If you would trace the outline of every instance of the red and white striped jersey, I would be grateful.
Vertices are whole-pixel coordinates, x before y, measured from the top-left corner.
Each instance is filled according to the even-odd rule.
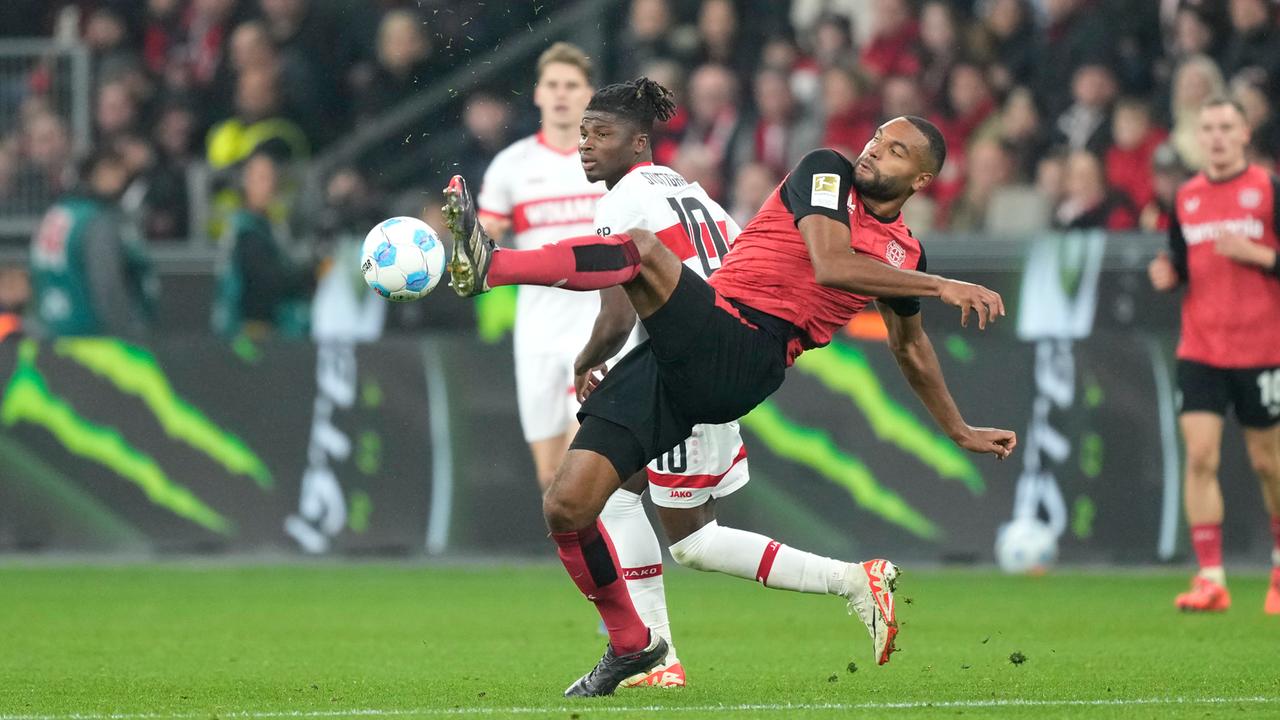
[[[534,249],[566,238],[591,234],[598,201],[605,193],[604,183],[591,183],[586,179],[577,151],[561,151],[547,144],[540,133],[515,142],[496,156],[486,171],[477,199],[478,213],[510,220],[516,249]],[[516,356],[532,353],[576,354],[587,341],[599,306],[598,293],[579,293],[556,288],[521,286],[518,293],[514,343]]]
[[[689,183],[684,177],[667,167],[644,162],[633,167],[598,203],[595,218],[595,233],[604,236],[637,228],[652,232],[687,265],[705,279],[720,267],[724,256],[730,249],[740,230],[729,214],[696,183]]]

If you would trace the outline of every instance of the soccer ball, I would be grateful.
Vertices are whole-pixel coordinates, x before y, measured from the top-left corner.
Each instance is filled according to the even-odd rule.
[[[446,261],[444,248],[436,232],[421,220],[410,217],[394,217],[378,224],[366,236],[362,249],[361,272],[368,285],[381,296],[394,302],[406,302],[419,299],[433,290],[444,273]]]
[[[1058,550],[1056,533],[1045,523],[1034,517],[1021,517],[1003,525],[998,532],[995,548],[997,562],[1003,571],[1010,574],[1041,573],[1046,572],[1055,562]]]

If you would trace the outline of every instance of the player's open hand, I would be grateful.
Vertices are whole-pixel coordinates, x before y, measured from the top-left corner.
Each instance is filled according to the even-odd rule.
[[[1172,261],[1165,252],[1161,250],[1148,266],[1148,275],[1153,288],[1160,292],[1168,292],[1177,287],[1179,280],[1177,273]]]
[[[574,377],[576,395],[579,402],[584,402],[587,398],[601,382],[608,371],[607,364],[602,364],[585,369],[575,368],[575,379]]]
[[[1005,315],[1005,310],[1001,296],[997,293],[980,285],[949,279],[944,284],[940,297],[943,302],[961,308],[961,325],[966,328],[971,311],[977,315],[979,328],[984,330],[988,322],[992,322],[996,317]]]
[[[1016,447],[1017,443],[1016,433],[1003,429],[980,427],[968,427],[966,433],[955,440],[960,447],[975,453],[992,453],[1002,460],[1008,457]]]

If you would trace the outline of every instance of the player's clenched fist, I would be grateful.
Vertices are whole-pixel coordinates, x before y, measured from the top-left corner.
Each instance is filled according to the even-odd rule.
[[[977,314],[979,329],[985,329],[987,323],[1006,313],[1001,296],[997,293],[980,285],[954,280],[946,280],[939,297],[943,302],[961,308],[961,325],[966,328],[971,311]]]
[[[1179,284],[1179,278],[1173,263],[1166,252],[1162,251],[1148,264],[1148,275],[1153,288],[1158,291],[1165,292],[1172,290]]]

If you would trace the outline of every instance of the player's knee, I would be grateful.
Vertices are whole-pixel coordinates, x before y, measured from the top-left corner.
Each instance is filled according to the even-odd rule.
[[[1217,474],[1219,463],[1219,450],[1215,447],[1204,445],[1188,444],[1186,454],[1187,477],[1190,482],[1198,482],[1211,481]]]
[[[707,570],[706,551],[709,541],[709,536],[716,531],[713,523],[670,545],[669,550],[674,560],[682,566],[697,570]]]
[[[587,526],[594,520],[597,514],[592,512],[583,501],[558,490],[553,486],[543,495],[543,510],[544,518],[549,529],[553,532],[567,532],[577,530]]]
[[[1274,453],[1253,453],[1250,458],[1252,469],[1259,479],[1268,482],[1275,482],[1280,480],[1280,458],[1276,457]]]

